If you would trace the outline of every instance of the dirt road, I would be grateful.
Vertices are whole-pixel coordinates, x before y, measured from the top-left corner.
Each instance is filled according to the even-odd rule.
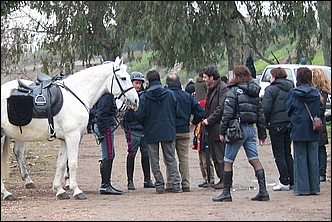
[[[37,188],[29,190],[25,189],[24,184],[20,176],[17,165],[11,154],[11,169],[10,177],[4,180],[6,187],[19,199],[15,201],[7,201],[1,200],[1,221],[51,221],[60,220],[83,221],[104,221],[108,220],[133,221],[143,220],[156,221],[178,221],[189,220],[216,221],[237,221],[250,220],[260,221],[267,220],[272,221],[331,221],[331,144],[328,145],[328,181],[321,184],[321,194],[314,196],[296,196],[290,191],[273,191],[272,186],[278,182],[278,174],[271,151],[271,145],[259,147],[260,159],[265,169],[267,185],[271,200],[267,202],[253,202],[249,199],[257,194],[257,182],[252,169],[246,159],[243,149],[240,150],[234,165],[233,191],[232,192],[233,202],[213,202],[212,198],[220,194],[222,190],[216,190],[212,188],[200,188],[196,185],[202,182],[199,168],[197,151],[191,149],[189,159],[191,179],[191,192],[156,194],[155,189],[143,188],[143,176],[140,161],[140,154],[136,157],[134,179],[136,190],[128,191],[126,187],[126,173],[125,166],[127,147],[122,129],[118,129],[115,136],[116,154],[112,176],[112,185],[123,191],[123,195],[100,195],[98,191],[100,185],[99,160],[101,156],[101,150],[92,134],[85,134],[80,146],[79,155],[78,173],[77,177],[79,186],[84,192],[88,199],[84,200],[75,200],[70,193],[71,200],[58,200],[55,196],[55,192],[51,189],[55,170],[57,153],[59,146],[59,141],[30,143],[26,145],[26,160],[29,170]],[[165,177],[165,167],[161,160],[162,171]]]

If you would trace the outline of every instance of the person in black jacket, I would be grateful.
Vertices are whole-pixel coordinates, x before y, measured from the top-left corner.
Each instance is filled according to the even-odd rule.
[[[96,107],[96,112],[94,120],[94,131],[98,137],[101,145],[102,151],[102,159],[100,165],[101,181],[100,194],[114,194],[119,195],[123,192],[113,187],[110,180],[111,176],[113,161],[115,157],[114,140],[114,134],[113,130],[116,123],[114,118],[117,112],[117,108],[115,100],[114,95],[108,92],[102,95],[99,99],[95,105]]]
[[[290,132],[287,126],[291,122],[286,112],[284,107],[283,102],[286,96],[290,89],[294,87],[293,82],[287,79],[287,73],[283,68],[279,67],[271,70],[270,75],[271,73],[270,80],[271,84],[266,88],[262,102],[262,106],[264,111],[265,118],[269,132],[271,141],[272,149],[275,161],[279,174],[279,183],[275,186],[273,188],[274,191],[286,191],[293,187],[294,183],[293,164],[293,159],[291,151],[291,147]]]
[[[256,142],[256,131],[253,124],[257,124],[259,144],[264,146],[266,137],[266,125],[263,110],[259,96],[260,87],[251,76],[250,70],[245,66],[238,66],[233,69],[234,77],[229,83],[229,91],[227,92],[224,109],[224,113],[220,125],[220,140],[224,142],[226,131],[229,125],[229,121],[235,118],[236,113],[239,113],[241,121],[241,125],[244,135],[244,139],[233,143],[226,143],[224,162],[224,172],[223,170],[224,187],[223,191],[219,196],[212,199],[212,200],[221,202],[225,201],[230,202],[232,201],[230,190],[232,186],[233,170],[233,164],[239,149],[243,146],[248,160],[254,170],[259,186],[259,192],[256,196],[251,198],[252,201],[267,201],[270,199],[266,188],[265,173],[262,165],[259,160]]]
[[[129,109],[122,120],[121,119],[121,124],[125,132],[128,148],[127,162],[126,163],[127,177],[128,185],[127,183],[128,190],[135,190],[133,179],[135,158],[139,147],[140,148],[141,156],[141,163],[143,171],[144,176],[144,180],[143,187],[146,188],[155,188],[155,187],[151,179],[150,168],[150,163],[148,155],[147,146],[146,142],[144,137],[143,126],[137,122],[135,118],[135,114],[133,109]],[[145,80],[143,74],[137,71],[133,71],[130,75],[131,80],[134,87],[139,95],[139,96],[143,93],[144,89],[143,84]]]
[[[190,78],[186,86],[185,87],[185,91],[192,95],[193,96],[195,96],[195,84],[192,78]]]

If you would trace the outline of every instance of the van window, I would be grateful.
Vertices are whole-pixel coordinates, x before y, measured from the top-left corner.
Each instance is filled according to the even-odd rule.
[[[271,73],[272,68],[268,68],[268,70],[267,68],[261,81],[262,82],[269,82],[270,80],[270,75],[271,77],[270,71]],[[294,82],[294,78],[292,74],[292,70],[289,68],[284,68],[285,72],[286,70],[287,75],[287,79],[292,80],[290,81]],[[296,72],[296,71],[297,70],[293,71]]]

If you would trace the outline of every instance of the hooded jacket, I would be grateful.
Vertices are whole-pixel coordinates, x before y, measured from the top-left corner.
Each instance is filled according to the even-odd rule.
[[[294,88],[290,90],[286,97],[284,101],[284,105],[287,113],[290,118],[290,123],[289,128],[291,128],[291,132],[290,137],[292,141],[319,141],[319,132],[312,129],[312,123],[310,117],[304,104],[304,102],[307,103],[309,109],[313,117],[320,115],[320,97],[317,88],[308,84],[305,84]]]
[[[228,85],[229,89],[227,93],[225,102],[224,113],[220,125],[220,135],[225,135],[227,129],[229,125],[229,121],[235,118],[236,113],[238,110],[240,117],[242,123],[252,124],[256,123],[258,131],[258,138],[261,140],[266,138],[266,124],[264,115],[263,110],[259,96],[260,86],[253,80],[243,83],[235,83]]]
[[[142,125],[145,133],[145,138],[147,143],[152,143],[166,141],[174,141],[176,138],[176,125],[177,105],[177,101],[172,91],[162,86],[160,81],[155,80],[155,81],[150,82],[149,86],[143,93],[140,98],[140,105],[138,109],[135,113],[136,120]]]
[[[290,120],[286,112],[284,107],[283,102],[289,90],[293,88],[293,82],[285,78],[278,78],[269,85],[265,90],[264,96],[262,101],[262,105],[264,112],[266,123],[267,123],[267,127],[273,127],[286,126],[289,124]]]

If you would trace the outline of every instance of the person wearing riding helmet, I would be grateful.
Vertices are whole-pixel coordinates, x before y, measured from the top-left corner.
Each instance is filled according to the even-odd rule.
[[[127,183],[128,190],[135,190],[135,186],[133,180],[134,167],[135,157],[139,147],[141,154],[141,164],[143,172],[144,177],[144,181],[143,186],[145,188],[156,188],[155,187],[151,179],[150,168],[150,163],[148,155],[147,146],[144,137],[143,126],[136,121],[134,111],[130,108],[121,121],[121,125],[125,132],[128,148],[127,160],[126,164],[127,176],[128,185]],[[141,72],[135,71],[130,74],[131,81],[134,87],[139,95],[139,96],[143,93],[144,89],[143,84],[145,81],[144,76]]]

